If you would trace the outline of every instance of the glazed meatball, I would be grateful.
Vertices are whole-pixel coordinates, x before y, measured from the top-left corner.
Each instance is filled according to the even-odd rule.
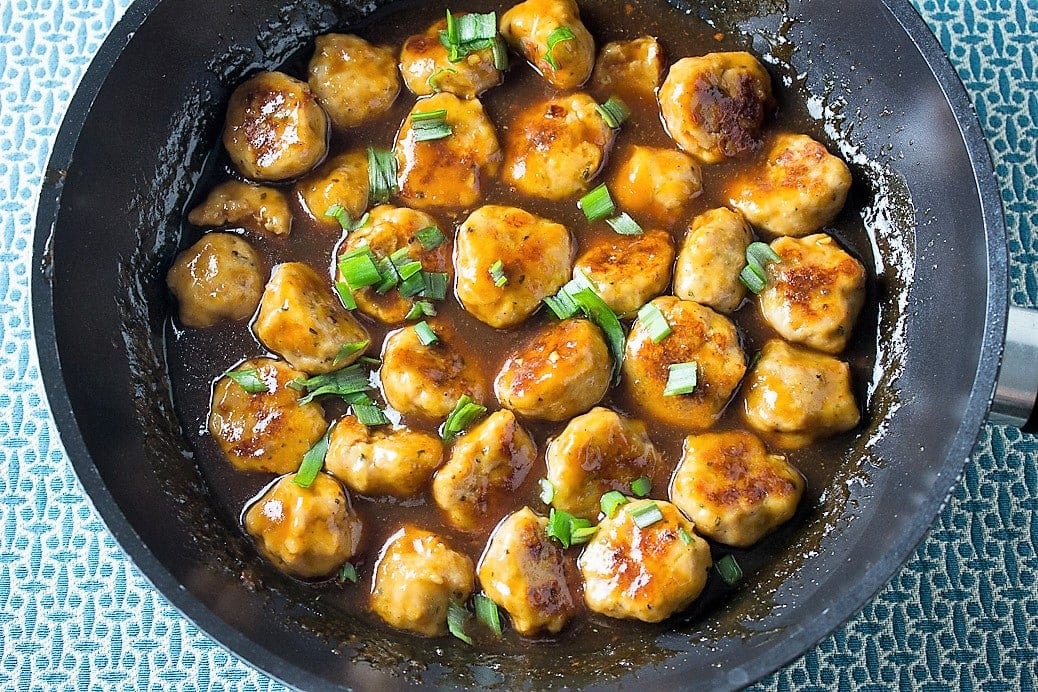
[[[838,246],[835,240],[826,234],[817,234],[800,239],[785,237],[776,239],[771,245],[782,261],[770,263],[766,269],[769,281],[759,295],[761,312],[765,320],[785,339],[828,353],[837,354],[845,348],[864,300],[865,284],[865,270],[861,263]]]
[[[411,526],[406,526],[389,538],[382,550],[376,567],[370,600],[371,609],[392,627],[427,636],[440,636],[448,633],[447,616],[450,601],[464,603],[472,593],[474,586],[474,569],[472,561],[466,556],[450,548],[442,538],[430,532]]]
[[[470,99],[503,82],[503,74],[495,65],[493,47],[488,47],[469,53],[456,62],[450,62],[446,48],[440,40],[440,32],[446,30],[446,20],[442,19],[430,26],[425,33],[410,36],[404,43],[400,56],[400,71],[409,90],[417,96],[423,96],[439,92],[448,92],[465,99]],[[457,19],[467,13],[457,13],[453,15]]]
[[[772,103],[770,76],[754,56],[745,52],[719,52],[679,60],[672,66],[659,91],[658,99],[664,124],[671,138],[685,151],[703,163],[717,163],[759,148],[762,125]]]
[[[675,250],[671,234],[658,230],[651,230],[639,235],[629,236],[615,235],[594,245],[576,260],[573,273],[575,277],[583,276],[591,283],[594,290],[619,317],[630,317],[645,303],[664,292],[670,282]]]
[[[300,392],[288,386],[293,381],[307,376],[283,362],[267,358],[254,358],[235,366],[232,370],[249,388],[225,374],[214,384],[208,422],[208,430],[230,463],[239,471],[257,471],[283,474],[296,471],[306,453],[324,434],[328,426],[321,405],[315,402],[299,404]],[[257,391],[249,391],[254,383]]]
[[[492,327],[503,328],[517,325],[533,314],[544,297],[552,295],[568,281],[572,255],[570,234],[566,227],[514,207],[486,205],[473,212],[457,230],[453,260],[456,279],[455,293],[468,313]],[[507,283],[498,285],[490,270],[500,260]]]
[[[326,279],[321,278],[309,265],[298,262],[290,262],[275,266],[263,293],[259,310],[253,325],[254,334],[267,348],[280,355],[296,368],[311,374],[324,373],[350,365],[363,355],[364,349],[360,349],[345,357],[341,356],[344,345],[371,341],[368,332],[340,303],[332,293]]]
[[[554,87],[561,90],[573,89],[584,83],[590,75],[594,64],[595,52],[594,40],[580,19],[579,8],[574,0],[527,0],[514,6],[503,14],[499,24],[500,32],[507,42],[519,53]],[[574,38],[557,41],[549,50],[549,40],[555,31],[567,27]]]
[[[685,216],[691,201],[700,195],[702,188],[700,168],[688,154],[675,150],[634,145],[628,148],[621,157],[609,188],[618,205],[623,209],[633,214],[647,216],[658,222],[669,226]]]
[[[475,204],[479,199],[487,179],[496,175],[501,163],[501,152],[495,130],[478,99],[463,100],[450,93],[441,93],[419,99],[405,119],[396,137],[395,152],[398,168],[399,195],[411,205],[419,208],[436,207],[465,208]],[[417,113],[433,112],[446,109],[445,123],[451,128],[451,135],[438,139],[418,141],[411,117]]]
[[[291,232],[292,217],[286,196],[276,188],[245,183],[233,179],[218,185],[209,193],[204,202],[190,211],[187,218],[190,223],[198,226],[219,227],[238,225],[250,231],[275,235],[287,235]]]
[[[315,38],[315,51],[308,65],[309,85],[320,104],[326,110],[334,124],[340,128],[350,128],[380,117],[390,109],[400,91],[400,80],[393,51],[389,47],[376,46],[355,35],[339,34],[327,34]]]
[[[828,152],[824,145],[806,135],[796,134],[780,134],[774,140],[769,150],[763,170],[755,170],[733,182],[729,189],[729,204],[741,211],[754,226],[773,236],[804,236],[820,229],[837,215],[844,205],[852,182],[850,171],[842,160]]]
[[[724,313],[734,312],[741,304],[746,295],[746,288],[739,278],[740,273],[746,264],[746,249],[752,240],[752,232],[741,215],[726,208],[717,208],[696,216],[691,223],[677,258],[674,273],[674,295],[680,298],[698,302]]]
[[[708,538],[727,545],[746,548],[793,517],[805,487],[805,482],[801,474],[780,455],[769,454],[763,442],[753,434],[742,430],[688,436],[685,440],[681,462],[674,473],[670,490],[671,501],[693,521],[699,532]]]
[[[543,632],[558,633],[578,610],[577,602],[568,583],[565,555],[561,547],[549,539],[546,532],[547,519],[537,515],[527,506],[506,518],[497,526],[479,562],[478,577],[486,595],[509,614],[514,629],[523,636],[534,636]]]
[[[294,482],[295,474],[284,476],[271,486],[246,512],[244,518],[245,529],[255,541],[260,552],[283,572],[299,578],[317,578],[329,576],[356,553],[362,536],[362,522],[351,506],[349,498],[338,481],[324,473],[319,473],[308,488]]]
[[[695,302],[664,296],[651,301],[662,313],[673,332],[656,344],[640,320],[635,321],[627,341],[623,372],[626,387],[636,408],[645,415],[688,429],[705,429],[712,425],[725,407],[746,369],[744,355],[735,326],[725,317]],[[664,395],[672,365],[695,362],[697,367],[697,385],[690,394]]]
[[[476,531],[489,527],[507,511],[508,503],[513,500],[516,490],[526,477],[537,455],[536,444],[510,411],[503,410],[495,412],[458,438],[447,462],[435,475],[432,488],[433,498],[453,526],[464,531]]]
[[[199,328],[209,327],[223,322],[243,319],[253,315],[262,295],[265,270],[261,258],[248,242],[232,234],[215,232],[205,234],[200,240],[177,256],[167,275],[167,285],[178,301],[180,322],[186,327]]]
[[[647,499],[634,501],[622,506],[614,517],[605,519],[578,559],[578,566],[584,581],[584,601],[592,611],[616,618],[638,619],[647,622],[658,622],[689,606],[704,589],[712,563],[709,547],[705,541],[694,533],[692,524],[669,502]],[[633,516],[642,512],[653,513],[651,505],[655,506],[662,518],[640,529]]]
[[[323,226],[337,231],[341,229],[339,221],[327,213],[337,205],[342,207],[351,221],[356,222],[360,219],[368,205],[369,186],[367,154],[363,151],[352,151],[331,158],[312,173],[296,183],[294,189],[303,207],[313,219]]]
[[[426,272],[449,273],[450,263],[450,250],[446,242],[430,250],[425,249],[417,237],[417,232],[430,227],[438,227],[436,220],[424,212],[381,204],[369,213],[368,221],[361,227],[353,231],[339,247],[339,256],[343,255],[363,245],[369,246],[376,257],[381,258],[388,257],[398,250],[407,248],[407,261],[419,261]],[[420,296],[405,297],[396,289],[381,294],[372,286],[353,291],[353,296],[359,310],[372,318],[389,324],[402,322]],[[341,273],[337,270],[336,281],[344,281]]]
[[[765,343],[759,360],[747,377],[745,392],[745,415],[748,423],[782,447],[794,448],[806,445],[815,440],[850,430],[858,424],[860,415],[853,393],[849,365],[831,356],[790,345],[778,338]]]
[[[385,495],[404,498],[416,495],[429,480],[443,460],[443,445],[438,437],[402,426],[367,427],[350,414],[338,420],[330,435],[325,461],[325,469],[354,491],[369,496]]]
[[[640,421],[624,417],[607,408],[597,407],[587,413],[572,419],[561,433],[550,442],[546,454],[547,477],[554,489],[552,506],[593,522],[598,518],[601,496],[608,491],[617,490],[629,494],[632,481],[642,476],[653,477],[655,471],[662,463],[662,458],[649,437],[644,424]]]
[[[597,90],[609,93],[616,93],[626,99],[652,102],[662,79],[665,66],[665,57],[662,47],[655,37],[643,36],[635,39],[609,42],[600,49],[592,75],[592,83]]]
[[[506,359],[495,381],[495,392],[502,405],[526,417],[552,421],[561,421],[586,411],[599,402],[608,390],[611,379],[611,358],[601,330],[586,319],[568,319],[545,326]]]
[[[536,103],[520,112],[509,129],[505,147],[504,180],[522,193],[551,200],[560,200],[586,191],[604,164],[615,137],[615,132],[605,121],[597,109],[597,103],[588,94],[577,92],[552,98],[545,102]]]
[[[433,321],[431,325],[439,340],[429,346],[422,344],[413,326],[396,330],[387,336],[383,350],[380,376],[383,392],[388,403],[403,415],[417,414],[428,418],[443,418],[449,414],[464,394],[478,401],[484,400],[486,392],[482,374],[472,359],[465,354],[460,343],[446,325]]]
[[[328,117],[305,83],[280,72],[261,72],[238,86],[230,97],[223,134],[223,143],[236,169],[247,178],[262,181],[279,181],[299,177],[317,166],[327,154],[328,132]]]

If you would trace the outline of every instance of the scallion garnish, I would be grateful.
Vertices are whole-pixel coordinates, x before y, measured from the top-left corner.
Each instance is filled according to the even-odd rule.
[[[555,489],[551,481],[545,478],[541,478],[538,482],[540,489],[539,499],[546,505],[550,505],[554,499]]]
[[[370,340],[364,340],[366,341],[349,342],[342,345],[337,353],[333,363],[335,365],[342,361],[359,352],[365,351],[370,344]]]
[[[631,112],[627,105],[619,98],[615,96],[611,96],[605,103],[596,106],[596,110],[610,128],[615,129],[619,127],[630,116]]]
[[[445,237],[438,227],[434,226],[429,226],[416,232],[415,236],[424,249],[428,251],[434,250],[445,242]]]
[[[467,428],[487,412],[487,408],[477,403],[468,395],[462,395],[453,410],[447,417],[442,427],[441,436],[444,442],[448,442],[461,432]]]
[[[554,70],[559,70],[555,61],[553,53],[555,46],[559,43],[576,39],[573,31],[567,26],[559,26],[550,33],[547,40],[547,50],[544,58],[547,63]]]
[[[357,304],[352,292],[348,284],[344,282],[336,282],[335,287],[344,307],[348,310],[354,310],[357,308]]]
[[[492,46],[497,39],[497,24],[496,13],[472,13],[456,17],[447,9],[446,18],[446,30],[440,32],[439,36],[441,44],[447,49],[449,62],[458,62],[468,54]]]
[[[257,369],[251,368],[252,369],[234,370],[228,370],[222,375],[227,377],[239,385],[249,394],[265,393],[269,392],[268,386],[261,378]]]
[[[567,319],[576,314],[581,309],[573,300],[570,294],[563,288],[554,296],[545,297],[543,301],[555,315],[560,320]]]
[[[444,272],[429,272],[423,271],[421,274],[424,279],[425,287],[422,295],[427,298],[434,300],[441,300],[445,299],[448,280],[448,274]]]
[[[422,266],[420,261],[409,259],[395,266],[402,281],[404,281],[421,272]]]
[[[505,272],[503,262],[501,259],[497,259],[489,268],[489,273],[494,282],[495,286],[502,287],[508,283],[508,278]]]
[[[357,583],[359,576],[355,567],[352,563],[348,562],[343,564],[338,573],[337,578],[340,583],[350,582],[351,583]]]
[[[503,72],[507,70],[509,65],[508,53],[506,45],[500,36],[495,36],[492,43],[493,57],[494,65],[496,69]]]
[[[574,519],[573,525],[571,525],[571,545],[577,545],[589,542],[597,532],[599,527],[595,525],[591,525],[586,519]],[[577,525],[578,522],[586,522],[588,526]]]
[[[388,201],[391,195],[397,193],[397,182],[396,159],[393,151],[368,147],[367,152],[368,161],[369,199],[374,203],[384,203]]]
[[[369,248],[367,252],[351,253],[342,257],[339,262],[338,268],[350,291],[357,290],[380,283],[383,279],[382,275],[372,255]]]
[[[565,549],[574,545],[587,542],[599,529],[586,519],[574,516],[570,513],[552,508],[550,511],[546,530],[548,537],[557,540]]]
[[[435,71],[427,78],[426,82],[430,89],[436,92],[442,91],[441,90],[437,81],[445,74],[457,74],[457,69],[446,67],[441,67]]]
[[[693,542],[693,536],[683,527],[679,526],[678,530],[678,534],[680,538],[685,545],[691,545]]]
[[[400,278],[393,261],[392,257],[383,257],[377,262],[377,266],[381,279],[374,287],[377,294],[383,295],[399,284]]]
[[[694,361],[674,364],[669,365],[668,379],[663,392],[663,396],[673,396],[689,394],[695,390],[697,384],[698,374],[698,364]]]
[[[372,390],[369,374],[359,363],[338,370],[304,379],[300,378],[289,382],[289,387],[308,393],[299,399],[299,405],[308,403],[318,396],[329,395],[347,396]]]
[[[328,447],[331,430],[331,425],[322,437],[304,455],[300,466],[293,478],[293,482],[300,487],[309,488],[312,484],[323,467]]]
[[[665,518],[655,501],[651,501],[628,510],[628,513],[638,528],[644,529]]]
[[[740,273],[739,277],[741,282],[754,294],[758,294],[766,287],[768,278],[766,268],[770,263],[781,262],[781,258],[768,244],[757,241],[750,244],[746,249],[745,254],[747,263]]]
[[[605,334],[608,347],[613,359],[612,377],[614,381],[618,381],[624,352],[625,335],[616,314],[612,310],[589,286],[572,294],[572,299],[581,309],[589,319],[602,329]]]
[[[474,595],[473,602],[475,613],[477,620],[489,628],[497,637],[501,637],[503,633],[499,610],[497,604],[491,599],[483,593]]]
[[[404,318],[408,320],[413,319],[418,319],[422,317],[427,317],[436,316],[437,312],[434,305],[430,301],[421,300],[414,303],[410,310]]]
[[[411,128],[416,142],[435,140],[444,138],[452,134],[453,130],[446,120],[447,112],[446,108],[433,111],[416,111],[411,114]]]
[[[377,426],[386,425],[390,423],[383,410],[368,399],[368,403],[352,403],[352,410],[354,415],[361,424],[368,426]]]
[[[635,496],[641,498],[645,497],[650,493],[652,485],[651,480],[648,476],[641,476],[632,482],[630,487]]]
[[[586,218],[590,221],[594,221],[603,219],[615,213],[616,210],[615,205],[607,188],[606,184],[602,183],[583,196],[578,202],[578,206],[583,212]]]
[[[729,586],[733,586],[739,582],[743,577],[743,573],[740,566],[732,555],[728,554],[718,560],[715,566],[725,584]]]
[[[643,325],[653,343],[657,344],[672,333],[672,329],[662,312],[655,303],[649,302],[644,305],[638,310],[637,317],[639,323]]]
[[[612,490],[603,494],[600,499],[600,509],[606,517],[611,518],[615,517],[617,512],[621,506],[629,502],[628,498],[618,491]]]
[[[420,270],[418,272],[401,281],[398,290],[401,296],[405,298],[410,298],[423,293],[426,289],[425,273]]]
[[[621,212],[618,216],[605,220],[615,232],[622,235],[639,235],[645,233],[640,226],[627,212]]]
[[[755,294],[759,294],[766,286],[766,279],[762,278],[748,265],[740,272],[739,278],[746,288]]]
[[[425,346],[429,346],[438,342],[439,338],[427,322],[424,320],[414,325],[414,330],[419,341]]]
[[[343,231],[350,231],[353,227],[351,218],[343,205],[336,203],[331,206],[325,211],[324,216],[334,218],[339,224]]]
[[[469,635],[465,633],[464,628],[466,623],[470,616],[469,611],[461,604],[451,600],[448,605],[447,620],[448,629],[453,636],[472,646],[473,641]]]

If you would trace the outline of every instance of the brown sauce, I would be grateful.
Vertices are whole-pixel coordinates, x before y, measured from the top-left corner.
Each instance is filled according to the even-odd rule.
[[[206,431],[212,381],[240,359],[267,353],[243,322],[201,330],[170,330],[167,352],[177,409],[213,498],[228,523],[238,523],[244,507],[274,479],[272,475],[235,472]],[[387,627],[366,609],[373,568],[381,545],[405,522],[445,535],[448,543],[477,562],[494,525],[475,535],[455,531],[444,520],[427,491],[414,500],[402,501],[351,496],[364,522],[364,548],[353,560],[361,579],[357,584],[315,583],[315,597],[379,629]],[[745,50],[748,46],[717,33],[716,29],[670,7],[634,2],[582,9],[582,19],[600,47],[609,41],[653,34],[661,41],[669,60],[721,50]],[[801,523],[819,508],[822,496],[846,461],[855,431],[786,455],[808,480],[808,488],[796,517],[750,550],[713,545],[714,558],[734,553],[749,580],[758,572],[766,574]],[[517,328],[499,331],[486,326],[464,311],[452,296],[437,305],[441,317],[454,323],[456,333],[479,345],[466,350],[483,368],[489,385],[510,351],[552,318],[543,309]],[[327,275],[339,235],[312,222],[293,195],[293,232],[287,239],[245,234],[270,265],[287,261],[305,261]],[[482,202],[514,205],[568,226],[575,241],[577,256],[596,240],[614,233],[604,222],[588,223],[572,199],[553,203],[516,194],[497,179],[489,184]],[[504,84],[479,97],[504,144],[504,129],[521,107],[556,93],[522,60],[513,54]],[[381,10],[364,25],[339,29],[398,49],[410,34],[420,33],[443,15],[443,6],[437,3],[403,4]],[[652,627],[593,615],[584,611],[554,639],[564,640],[573,652],[598,650],[617,637],[636,636]],[[869,416],[865,388],[875,355],[875,282],[870,278],[866,303],[849,349],[840,356],[852,364],[857,398],[865,419]],[[679,247],[692,216],[724,204],[723,188],[727,180],[761,163],[760,153],[726,163],[703,166],[703,193],[692,203],[689,216],[673,219],[669,228]],[[392,147],[396,130],[415,100],[405,86],[390,112],[377,123],[334,134],[329,155],[364,146]],[[632,144],[675,148],[662,126],[656,104],[627,101],[634,113],[620,131],[612,151],[617,153]],[[825,229],[865,264],[871,278],[875,270],[861,218],[863,194],[858,180],[841,215]],[[768,132],[804,132],[826,143],[821,126],[808,117],[805,106],[772,74],[778,107],[767,122]],[[548,510],[538,497],[537,480],[545,476],[543,454],[549,439],[561,431],[566,423],[522,422],[537,442],[540,457],[515,496],[515,507],[501,508],[499,517],[526,504],[542,515]],[[650,435],[668,463],[653,478],[652,498],[666,499],[670,475],[680,458],[683,439],[690,431],[650,421]],[[750,300],[731,317],[738,326],[748,359],[773,335]],[[196,205],[215,184],[235,174],[221,146],[216,145],[194,199]],[[713,573],[705,593],[680,619],[707,617],[730,590]],[[503,651],[540,645],[510,633],[501,641],[492,640],[482,628],[470,627],[484,649]],[[743,428],[740,393],[736,393],[715,429]],[[473,209],[443,211],[429,210],[447,236]],[[303,79],[313,45],[300,47],[299,54],[280,69]],[[450,2],[452,11],[497,11],[499,17],[511,4]],[[372,335],[374,356],[389,327],[356,313]],[[622,388],[613,388],[600,404],[630,414]],[[323,401],[329,422],[345,412],[345,407],[327,398]],[[615,161],[609,161],[594,183],[610,180]],[[204,229],[187,227],[184,246],[194,242]],[[403,419],[415,428],[436,431],[429,421]],[[586,87],[599,103],[611,96]],[[492,400],[483,402],[493,410],[498,405]],[[568,551],[574,561],[580,547]]]

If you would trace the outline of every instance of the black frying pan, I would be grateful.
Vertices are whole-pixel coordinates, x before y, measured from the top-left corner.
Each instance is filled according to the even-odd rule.
[[[991,162],[964,91],[932,35],[906,1],[723,3],[725,9],[689,5],[725,30],[756,36],[755,50],[775,54],[774,71],[808,75],[805,88],[827,105],[845,104],[829,119],[876,168],[855,165],[856,183],[895,202],[875,229],[875,249],[883,268],[877,282],[879,353],[870,423],[857,442],[847,493],[831,493],[815,520],[791,544],[774,577],[751,578],[736,597],[705,617],[640,643],[571,660],[555,647],[538,647],[508,658],[494,657],[458,644],[376,634],[346,620],[327,633],[319,604],[304,608],[291,583],[258,591],[243,575],[255,561],[237,530],[217,518],[174,415],[161,347],[166,319],[165,270],[180,244],[180,218],[219,129],[228,91],[251,71],[278,65],[311,36],[361,21],[367,4],[316,0],[253,0],[226,4],[199,0],[141,0],[128,10],[89,70],[60,130],[46,177],[38,215],[33,278],[34,320],[43,375],[58,428],[81,481],[119,542],[163,594],[211,636],[270,674],[299,687],[388,685],[404,679],[444,685],[526,680],[534,686],[623,682],[734,687],[759,678],[805,651],[861,607],[891,576],[929,528],[975,442],[993,396],[1007,319],[1005,231]]]

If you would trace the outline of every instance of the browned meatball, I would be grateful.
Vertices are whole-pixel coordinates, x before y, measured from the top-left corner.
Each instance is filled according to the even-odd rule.
[[[440,40],[440,32],[446,30],[446,19],[441,19],[428,28],[424,33],[410,36],[404,43],[400,56],[400,71],[409,90],[416,95],[423,96],[438,92],[449,92],[465,99],[470,99],[503,82],[503,73],[496,67],[493,48],[489,47],[469,53],[456,62],[451,62],[448,58],[447,49]],[[459,19],[467,13],[455,13],[454,18]]]
[[[637,216],[646,216],[668,227],[683,219],[692,201],[701,194],[702,188],[701,170],[692,157],[678,150],[633,145],[621,153],[619,164],[610,183],[610,190],[620,208]]]
[[[505,12],[500,19],[500,33],[515,50],[524,56],[537,71],[553,86],[561,90],[571,89],[579,86],[587,80],[592,71],[595,54],[594,40],[580,19],[579,8],[574,0],[525,0]],[[567,27],[574,38],[557,42],[551,47],[549,60],[549,40],[554,32]]]
[[[247,178],[264,181],[279,181],[299,177],[318,165],[327,153],[328,117],[315,98],[307,84],[280,72],[261,72],[235,88],[229,101],[223,135],[223,142],[237,170]]]
[[[200,328],[209,327],[223,322],[243,319],[253,314],[260,300],[265,274],[264,262],[248,242],[232,234],[215,232],[206,234],[192,246],[178,255],[167,275],[167,285],[178,301],[180,322],[187,327]]]
[[[287,235],[291,232],[292,216],[286,196],[279,190],[272,187],[249,184],[230,179],[212,189],[202,204],[192,209],[188,215],[188,222],[198,226],[220,227],[238,224],[247,230],[275,235]]]
[[[681,247],[674,271],[674,293],[677,297],[698,302],[724,313],[730,313],[738,309],[746,295],[746,288],[739,278],[740,273],[746,264],[746,249],[752,240],[752,232],[740,214],[723,207],[704,212],[693,219]]]
[[[574,264],[574,277],[581,275],[590,281],[595,291],[619,317],[630,317],[644,304],[664,292],[670,282],[675,250],[672,235],[660,230],[651,230],[639,235],[631,236],[613,235],[589,248]]]
[[[336,126],[340,128],[350,128],[380,117],[388,111],[399,94],[400,84],[394,53],[390,48],[372,45],[358,36],[343,34],[327,34],[315,38],[315,51],[309,63],[309,86]]]
[[[666,63],[662,47],[655,37],[643,36],[635,39],[613,41],[606,44],[600,49],[592,75],[592,83],[596,89],[608,93],[616,93],[626,100],[654,103],[656,90],[660,85]]]
[[[323,226],[335,230],[341,230],[339,220],[327,214],[338,204],[342,207],[352,222],[358,222],[368,205],[369,184],[367,154],[363,151],[351,151],[331,158],[310,174],[296,183],[294,190],[303,206],[313,219]]]

